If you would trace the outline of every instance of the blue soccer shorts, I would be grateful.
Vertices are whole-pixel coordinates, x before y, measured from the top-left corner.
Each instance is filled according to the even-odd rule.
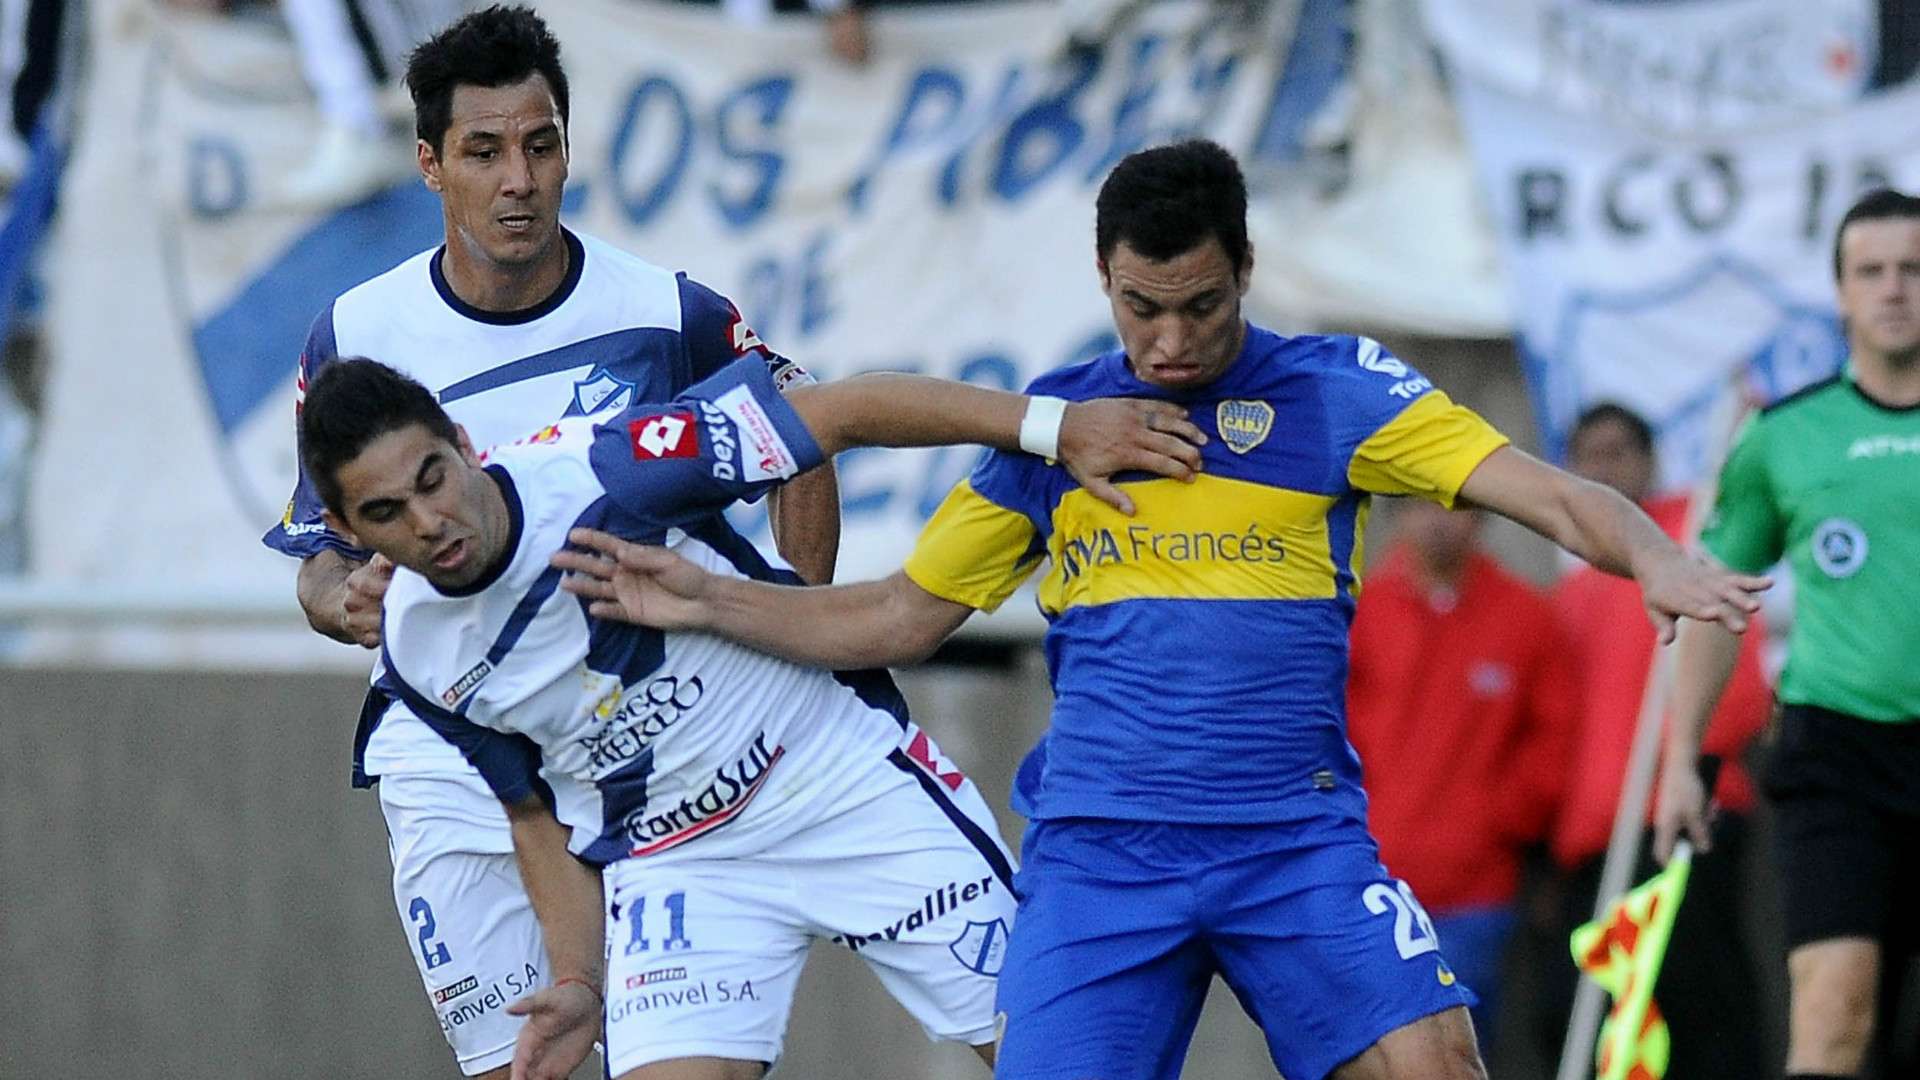
[[[1475,1002],[1442,957],[1429,920],[1404,884],[1389,877],[1362,822],[1331,818],[1300,823],[1252,826],[1188,825],[1073,819],[1035,822],[1027,831],[1016,885],[1022,898],[996,996],[1005,1024],[996,1073],[997,1080],[1155,1080],[1177,1077],[1213,975],[1221,975],[1265,1034],[1274,1063],[1289,1080],[1319,1080],[1396,1028],[1441,1011]]]

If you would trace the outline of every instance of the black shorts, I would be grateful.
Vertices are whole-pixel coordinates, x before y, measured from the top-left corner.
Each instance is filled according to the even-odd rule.
[[[1865,937],[1880,941],[1890,954],[1910,953],[1920,942],[1912,930],[1911,900],[1920,886],[1920,724],[1877,723],[1811,706],[1788,705],[1782,709],[1779,737],[1768,761],[1764,785],[1775,814],[1775,847],[1789,948],[1838,937]],[[1896,919],[1896,905],[1906,910]]]

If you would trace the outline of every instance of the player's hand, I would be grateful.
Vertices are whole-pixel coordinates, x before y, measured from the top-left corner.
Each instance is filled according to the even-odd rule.
[[[342,602],[342,625],[355,642],[368,649],[378,649],[382,643],[381,632],[384,598],[392,580],[395,565],[383,555],[375,554],[371,560],[356,569],[345,578]]]
[[[1190,482],[1203,466],[1199,447],[1208,440],[1204,433],[1187,419],[1186,410],[1166,402],[1136,399],[1099,399],[1068,403],[1062,421],[1058,441],[1060,463],[1091,494],[1128,516],[1135,512],[1132,500],[1109,479],[1118,472],[1141,471]]]
[[[1711,842],[1708,794],[1695,763],[1671,756],[1663,769],[1657,794],[1654,824],[1654,856],[1663,865],[1671,858],[1676,841],[1683,831],[1698,852],[1703,853],[1710,849]]]
[[[507,1013],[527,1018],[518,1035],[511,1065],[511,1080],[565,1080],[588,1056],[601,1032],[602,1001],[590,987],[575,981],[568,981],[519,999],[508,1006]]]
[[[1717,622],[1733,633],[1743,633],[1761,606],[1757,595],[1772,586],[1770,577],[1736,574],[1706,558],[1678,553],[1662,557],[1655,566],[1639,575],[1644,607],[1655,627],[1661,646],[1673,642],[1678,618],[1685,617],[1704,622]]]
[[[632,542],[598,530],[577,527],[569,532],[569,542],[576,546],[554,554],[550,564],[569,573],[562,581],[562,588],[589,601],[588,610],[591,616],[670,630],[697,629],[704,625],[705,598],[715,579],[713,575],[666,548]]]

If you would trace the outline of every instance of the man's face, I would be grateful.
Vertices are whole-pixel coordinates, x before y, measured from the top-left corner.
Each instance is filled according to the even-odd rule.
[[[1632,431],[1624,424],[1612,419],[1598,419],[1574,435],[1568,449],[1568,467],[1578,476],[1610,487],[1635,502],[1643,502],[1652,491],[1655,466],[1653,455],[1640,447]]]
[[[1838,284],[1839,308],[1846,321],[1851,344],[1856,354],[1865,353],[1880,356],[1910,355],[1920,348],[1920,221],[1909,217],[1861,220],[1849,225],[1841,238],[1841,270]]]
[[[440,155],[423,139],[417,147],[420,168],[428,187],[441,195],[450,243],[458,238],[468,257],[505,271],[528,266],[557,250],[560,202],[568,170],[568,152],[559,112],[545,78],[537,73],[520,82],[502,87],[456,86],[451,99],[451,120]]]
[[[1464,564],[1476,545],[1480,522],[1477,512],[1464,510],[1453,511],[1423,500],[1409,499],[1401,511],[1400,526],[1406,539],[1418,550],[1423,560],[1430,566],[1458,568]]]
[[[1195,248],[1162,262],[1143,257],[1123,241],[1116,245],[1110,257],[1098,265],[1102,286],[1110,301],[1115,325],[1135,376],[1150,385],[1174,391],[1206,385],[1222,375],[1238,354],[1245,335],[1240,306],[1251,274],[1251,250],[1237,272],[1217,238],[1211,236]]]
[[[501,498],[492,480],[482,469],[462,428],[458,445],[448,443],[417,423],[379,435],[357,456],[337,469],[344,519],[327,512],[328,524],[358,545],[380,553],[398,565],[419,573],[442,588],[460,588],[477,580],[502,554],[509,530],[503,502],[497,510],[493,504]]]

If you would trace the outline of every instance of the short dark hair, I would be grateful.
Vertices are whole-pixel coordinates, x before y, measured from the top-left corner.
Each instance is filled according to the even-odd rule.
[[[1105,263],[1121,241],[1145,258],[1161,261],[1182,255],[1215,236],[1237,272],[1246,268],[1249,245],[1246,223],[1247,195],[1245,181],[1237,162],[1227,150],[1210,140],[1196,139],[1132,153],[1120,162],[1103,183],[1096,199],[1096,244],[1098,257]]]
[[[1833,244],[1833,268],[1836,281],[1841,279],[1843,267],[1842,242],[1847,228],[1858,221],[1906,218],[1920,219],[1920,198],[1889,188],[1881,188],[1869,192],[1860,198],[1847,210],[1835,232]]]
[[[545,78],[559,112],[564,133],[570,115],[568,82],[561,66],[559,44],[540,17],[529,7],[496,5],[466,15],[416,47],[410,55],[405,80],[413,100],[417,136],[441,155],[445,135],[451,124],[452,97],[457,86],[501,87],[518,83],[536,73]]]
[[[1630,437],[1640,451],[1650,456],[1655,452],[1655,439],[1653,429],[1647,420],[1637,412],[1617,402],[1603,401],[1587,408],[1580,413],[1569,432],[1567,443],[1569,450],[1584,433],[1604,423],[1616,423],[1626,429]]]
[[[338,471],[383,435],[417,423],[448,443],[458,444],[457,427],[428,389],[418,382],[381,363],[363,357],[337,360],[321,369],[308,386],[298,419],[298,443],[302,467],[328,510],[345,519]]]

